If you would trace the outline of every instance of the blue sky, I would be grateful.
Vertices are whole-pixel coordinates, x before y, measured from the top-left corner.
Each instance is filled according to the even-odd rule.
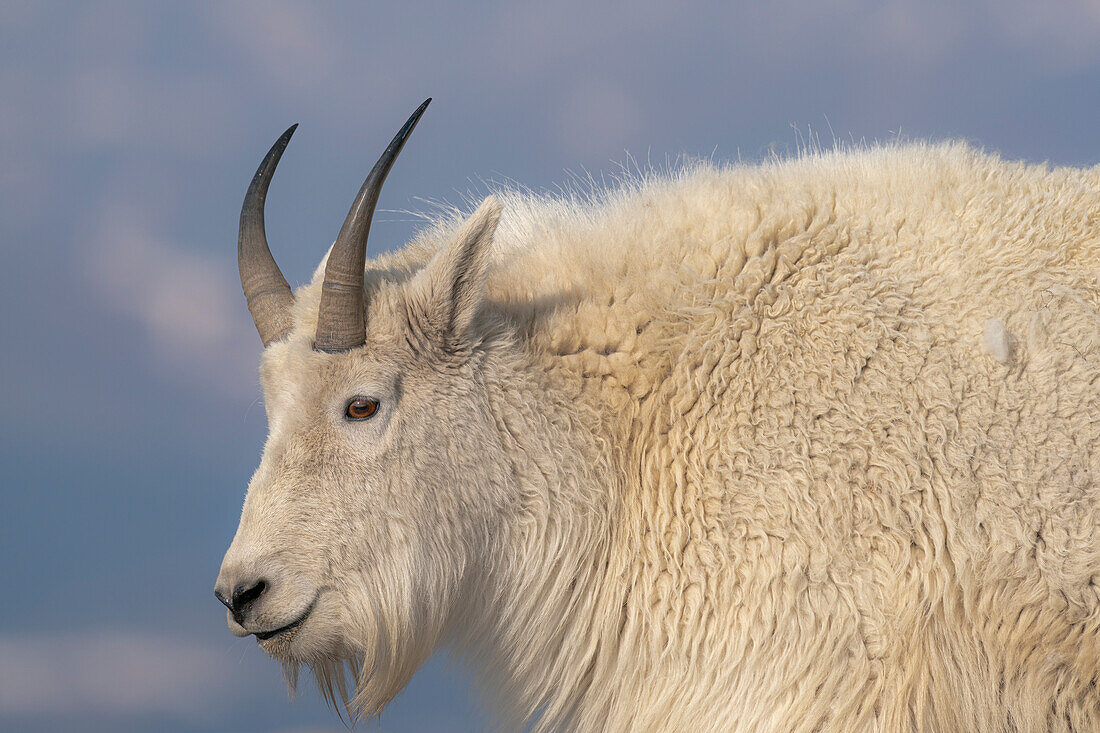
[[[1095,1],[756,3],[589,2],[318,4],[276,2],[164,3],[0,3],[0,309],[0,724],[4,730],[318,731],[343,729],[308,683],[290,704],[276,668],[254,644],[231,636],[211,589],[265,435],[256,371],[260,347],[237,283],[234,242],[241,198],[256,165],[275,137],[291,122],[301,123],[268,196],[268,238],[291,284],[303,283],[332,240],[363,177],[398,125],[424,96],[436,98],[387,183],[371,238],[373,252],[398,246],[416,230],[418,212],[462,200],[495,179],[547,190],[587,175],[616,174],[630,158],[661,164],[685,155],[748,160],[794,151],[809,136],[822,142],[961,137],[1013,158],[1085,166],[1100,162],[1100,8]],[[482,726],[463,671],[437,658],[380,721],[382,731],[475,730]]]

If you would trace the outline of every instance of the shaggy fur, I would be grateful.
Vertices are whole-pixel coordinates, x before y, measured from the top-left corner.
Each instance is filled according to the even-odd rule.
[[[249,631],[286,624],[316,592],[316,608],[300,628],[261,644],[291,669],[310,664],[329,695],[347,695],[358,713],[377,715],[439,643],[454,645],[478,670],[506,725],[532,724],[538,730],[900,730],[979,731],[1100,730],[1100,173],[1010,163],[959,145],[916,146],[810,156],[753,168],[700,165],[584,199],[551,200],[510,192],[489,200],[468,220],[437,223],[404,249],[367,264],[368,338],[362,350],[335,355],[312,352],[320,277],[298,291],[293,335],[266,350],[261,368],[272,431],[226,564],[261,568],[275,580]],[[380,415],[362,424],[341,421],[343,405],[354,394],[380,397]]]

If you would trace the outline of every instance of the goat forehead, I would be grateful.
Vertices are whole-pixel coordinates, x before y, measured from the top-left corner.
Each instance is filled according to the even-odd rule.
[[[261,385],[269,407],[296,405],[312,402],[324,402],[360,395],[382,398],[392,398],[403,377],[415,368],[416,360],[404,339],[388,334],[374,333],[364,346],[347,353],[326,354],[313,351],[311,339],[301,338],[269,348],[263,357],[260,369]]]

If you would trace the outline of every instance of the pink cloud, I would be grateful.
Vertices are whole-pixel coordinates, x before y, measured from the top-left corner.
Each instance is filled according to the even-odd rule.
[[[210,716],[210,708],[224,706],[243,693],[243,682],[235,677],[231,650],[157,635],[105,631],[79,634],[49,634],[0,637],[0,715],[36,717],[81,714],[115,715],[164,714],[202,720]]]
[[[89,233],[82,270],[104,306],[137,323],[144,332],[152,360],[171,373],[201,385],[229,391],[252,389],[256,381],[255,372],[260,345],[243,302],[233,256],[215,257],[168,241],[149,213],[131,202],[109,202],[99,209]]]

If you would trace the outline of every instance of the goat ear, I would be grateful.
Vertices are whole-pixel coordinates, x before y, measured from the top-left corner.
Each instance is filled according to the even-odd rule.
[[[410,289],[410,314],[415,324],[426,337],[437,345],[449,348],[457,346],[467,338],[469,328],[484,298],[493,236],[497,226],[502,208],[500,201],[491,196],[486,198],[449,243],[437,253],[423,270],[416,275]]]

